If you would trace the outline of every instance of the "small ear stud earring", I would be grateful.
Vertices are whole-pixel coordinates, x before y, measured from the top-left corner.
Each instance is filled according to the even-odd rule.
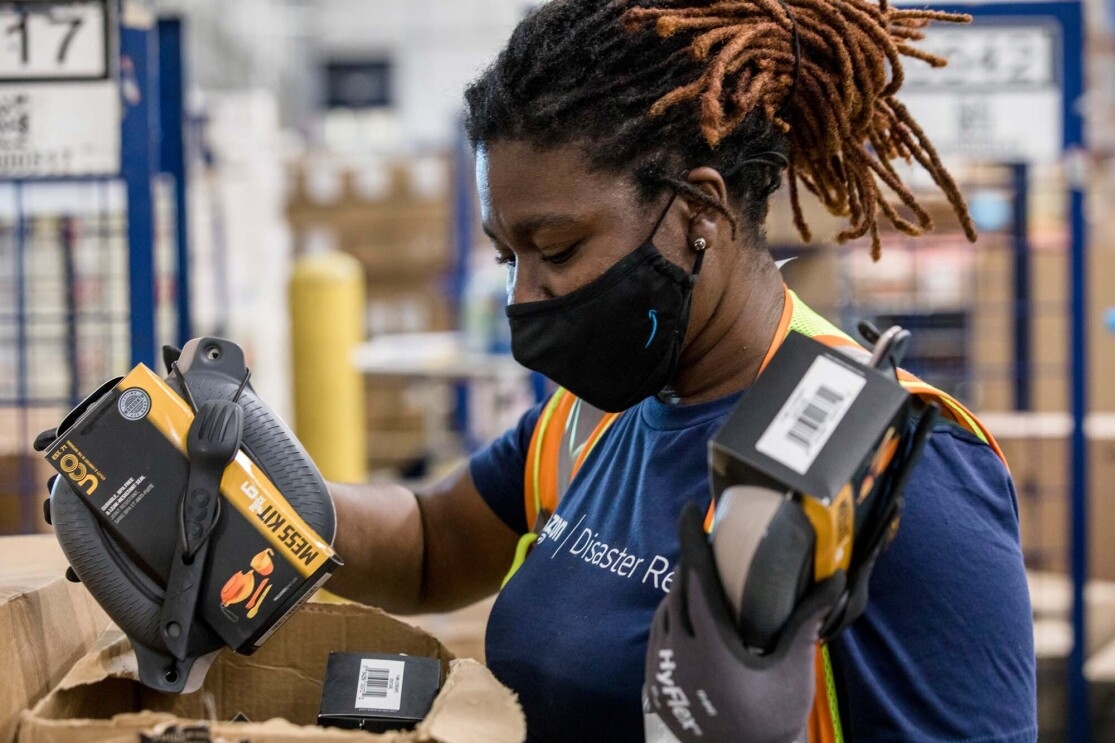
[[[701,251],[705,250],[707,246],[707,241],[703,238],[696,238],[692,245],[693,249],[697,251]]]

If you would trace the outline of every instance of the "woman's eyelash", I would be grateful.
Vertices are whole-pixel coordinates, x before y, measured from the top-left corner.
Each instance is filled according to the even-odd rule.
[[[574,255],[581,244],[580,240],[569,247],[556,254],[541,258],[544,262],[552,264],[560,265],[565,263]]]
[[[560,265],[566,263],[576,253],[582,243],[579,241],[556,254],[549,256],[543,256],[541,261],[555,265]],[[513,253],[507,253],[499,252],[495,257],[495,261],[497,265],[506,266],[515,265],[516,259]]]

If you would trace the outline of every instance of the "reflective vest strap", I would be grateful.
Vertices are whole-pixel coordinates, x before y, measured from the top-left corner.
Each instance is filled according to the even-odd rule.
[[[538,536],[534,531],[530,531],[520,537],[518,541],[512,563],[508,571],[502,580],[500,586],[501,590],[514,575],[522,565],[537,542]]]
[[[786,297],[785,302],[790,305],[789,312],[791,318],[788,329],[802,334],[834,347],[841,345],[858,345],[853,338],[821,315],[815,312],[797,297],[796,293],[786,287],[785,292]],[[780,341],[784,334],[779,336]]]
[[[547,509],[552,510],[558,499],[558,471],[562,438],[560,432],[577,398],[563,389],[558,389],[544,407],[535,426],[528,449],[524,472],[524,512],[527,528],[526,533],[520,536],[510,568],[501,583],[501,590],[522,565],[537,541],[538,532],[545,525],[539,522],[539,515]],[[560,425],[555,431],[552,425],[555,421]]]
[[[582,413],[586,404],[564,389],[559,389],[543,410],[533,432],[525,468],[524,503],[527,528],[537,533],[542,524],[537,523],[539,513],[551,514],[555,512],[562,495],[594,447],[621,414],[593,411],[601,416],[583,443],[573,440],[577,435],[576,416]],[[576,452],[568,472],[563,474],[561,465],[563,454]]]
[[[1004,454],[991,433],[974,414],[961,403],[954,398],[909,375],[912,381],[902,380],[903,386],[910,392],[924,399],[932,400],[940,404],[945,415],[963,428],[970,432],[991,448],[1009,470],[1009,465]]]
[[[796,308],[801,302],[795,302],[793,292],[784,287],[784,302],[781,316],[773,338],[760,367],[759,374],[765,369],[781,345],[783,340],[793,328],[793,322]]]
[[[710,533],[715,519],[715,502],[711,503],[705,518],[703,526],[706,533]]]
[[[906,371],[898,369],[898,380],[909,393],[917,396],[927,403],[932,402],[939,404],[943,415],[971,433],[988,445],[1009,469],[1005,456],[992,435],[986,428],[964,405],[948,394],[928,384]],[[861,345],[806,305],[790,290],[786,288],[787,304],[792,304],[790,330],[802,333],[831,348],[852,347],[863,350]]]
[[[561,442],[565,422],[577,398],[563,389],[558,389],[544,408],[533,431],[524,472],[524,502],[526,522],[528,533],[534,530],[539,513],[545,509],[552,509],[557,500],[558,476],[558,465]]]
[[[575,476],[592,450],[604,434],[621,414],[619,413],[605,413],[584,444],[574,464],[570,475],[569,482],[562,484],[562,491],[564,491]],[[560,499],[560,493],[557,498]],[[556,500],[554,505],[556,509]]]
[[[815,659],[815,696],[808,727],[809,743],[844,743],[833,668],[827,644],[819,644]]]

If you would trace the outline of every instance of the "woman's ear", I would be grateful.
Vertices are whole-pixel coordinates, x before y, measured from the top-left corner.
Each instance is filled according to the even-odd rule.
[[[730,208],[727,187],[721,174],[714,168],[703,166],[690,170],[684,178],[689,184],[700,191],[712,201],[721,205],[724,211],[714,208],[708,203],[680,192],[679,197],[684,200],[687,210],[689,244],[693,245],[698,239],[704,239],[706,247],[713,247],[720,243],[731,239],[734,234],[734,226],[725,213]]]

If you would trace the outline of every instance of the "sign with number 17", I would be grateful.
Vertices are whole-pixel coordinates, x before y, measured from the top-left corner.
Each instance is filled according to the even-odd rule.
[[[0,3],[0,81],[85,80],[106,79],[110,74],[108,33],[106,0],[85,0],[81,2],[60,4],[41,2]]]
[[[120,98],[116,59],[116,16],[109,0],[0,0],[0,178],[34,178],[116,174],[120,168]]]

